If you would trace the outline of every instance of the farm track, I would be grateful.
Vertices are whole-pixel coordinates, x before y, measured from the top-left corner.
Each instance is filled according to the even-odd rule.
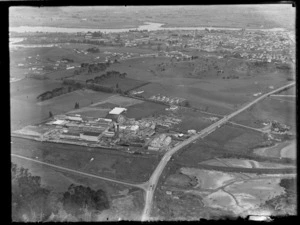
[[[198,164],[197,168],[199,168],[209,170],[213,170],[227,172],[249,173],[260,174],[292,174],[296,173],[297,169],[295,168],[250,168],[236,167],[220,166],[206,165],[202,164]]]
[[[237,182],[245,182],[257,180],[273,179],[280,178],[284,177],[284,175],[280,176],[267,176],[255,177],[251,177],[248,179],[239,178],[242,180],[239,180],[238,178],[223,185],[219,187],[214,189],[200,188],[192,188],[187,190],[186,188],[179,188],[176,186],[174,186],[177,192],[178,191],[186,192],[193,191],[198,191],[209,192],[211,193],[216,192],[219,190],[225,190],[223,189]],[[292,174],[291,174],[288,176],[295,177],[296,177],[296,173]]]

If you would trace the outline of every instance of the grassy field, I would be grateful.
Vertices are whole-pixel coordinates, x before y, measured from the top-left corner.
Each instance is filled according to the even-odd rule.
[[[143,182],[147,180],[151,174],[159,160],[157,157],[151,157],[147,158],[143,157],[133,157],[130,155],[118,154],[104,153],[99,149],[96,151],[89,151],[88,148],[84,148],[80,146],[49,143],[43,143],[22,139],[14,139],[11,151],[13,153],[22,155],[27,157],[36,158],[36,156],[40,160],[57,165],[98,175],[130,182]],[[92,157],[95,159],[91,161]]]
[[[196,112],[195,112],[189,109],[181,109],[176,112],[176,113],[180,118],[182,120],[181,123],[175,125],[174,128],[179,128],[181,131],[186,132],[187,130],[194,129],[198,131],[202,130],[210,124],[209,120],[206,120],[205,117],[207,118],[209,116],[202,114],[204,113]]]
[[[73,184],[78,184],[73,180],[68,178],[58,171],[56,171],[52,168],[23,159],[15,158],[17,157],[13,157],[12,156],[11,161],[21,167],[28,169],[31,174],[35,176],[40,176],[41,178],[41,184],[47,187],[48,188],[53,189],[57,192],[62,192],[67,191],[68,188],[70,184],[75,183]]]
[[[201,87],[194,87],[196,86],[191,87],[183,85],[169,85],[157,83],[151,83],[137,90],[144,90],[143,97],[147,98],[154,95],[160,94],[171,97],[179,97],[187,99],[192,107],[195,107],[203,110],[207,110],[209,112],[213,112],[219,114],[226,114],[234,110],[234,105],[242,103],[243,99],[237,96],[230,94],[224,94],[219,92],[202,90]]]
[[[61,87],[62,85],[58,82],[46,80],[39,80],[31,79],[27,78],[29,79],[24,79],[16,82],[12,82],[10,85],[10,97],[15,99],[24,100],[32,102],[36,102],[36,98],[38,95],[44,93],[42,92],[50,91],[55,88]]]
[[[150,116],[154,114],[158,114],[163,111],[164,112],[167,107],[163,105],[155,103],[149,102],[145,102],[137,104],[131,106],[127,109],[126,116],[129,118],[141,119],[141,118]]]
[[[296,124],[296,104],[292,102],[286,101],[281,101],[272,98],[268,98],[256,104],[253,108],[242,113],[233,119],[233,121],[246,125],[255,126],[255,121],[269,121],[276,120],[289,126],[291,126],[291,130],[295,132]],[[259,127],[264,127],[261,123]]]
[[[113,104],[118,106],[119,107],[128,107],[137,104],[143,103],[144,101],[137,99],[130,98],[122,96],[116,95],[114,95],[108,98],[104,101],[103,101],[99,104],[105,103]],[[95,106],[98,105],[98,104],[95,104]]]
[[[245,129],[229,127],[225,125],[209,135],[203,139],[200,139],[196,142],[188,147],[184,149],[174,156],[177,162],[181,165],[187,166],[191,165],[195,166],[199,163],[206,160],[212,159],[215,157],[223,157],[227,154],[238,155],[242,155],[245,157],[252,154],[251,148],[261,143],[264,139],[260,133],[246,130]]]
[[[75,102],[78,102],[80,107],[84,107],[89,105],[95,102],[103,100],[112,95],[112,94],[90,91],[92,90],[79,90],[63,95],[41,102],[37,102],[36,97],[40,94],[48,90],[61,86],[60,84],[53,81],[39,81],[31,79],[25,79],[18,82],[12,83],[11,88],[11,96],[10,100],[11,106],[11,129],[14,130],[18,129],[26,125],[29,125],[39,123],[49,117],[49,111],[51,111],[53,115],[64,113],[74,109]]]
[[[225,125],[211,134],[204,138],[206,142],[215,144],[216,146],[220,148],[224,148],[224,150],[236,152],[244,153],[248,152],[251,148],[264,141],[264,137],[262,133],[245,129],[243,128],[232,127]]]

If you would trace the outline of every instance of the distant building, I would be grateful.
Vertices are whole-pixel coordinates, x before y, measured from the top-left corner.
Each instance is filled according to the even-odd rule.
[[[82,118],[78,116],[68,116],[67,119],[73,121],[80,121],[81,123],[82,119]]]

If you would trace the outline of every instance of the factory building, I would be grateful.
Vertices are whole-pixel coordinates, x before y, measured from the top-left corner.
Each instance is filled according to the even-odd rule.
[[[75,132],[70,132],[70,131],[68,132],[64,132],[58,136],[61,137],[59,138],[66,139],[76,140],[80,139],[80,134]]]
[[[96,132],[82,132],[84,133],[80,133],[80,137],[81,139],[89,141],[98,142],[99,140],[100,133]]]
[[[116,107],[110,111],[106,117],[108,119],[112,119],[110,120],[114,121],[118,123],[122,123],[125,122],[125,118],[123,114],[128,110],[126,108]]]

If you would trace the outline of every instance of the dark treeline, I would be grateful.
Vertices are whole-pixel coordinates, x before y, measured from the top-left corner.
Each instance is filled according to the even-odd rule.
[[[43,93],[38,96],[37,97],[38,100],[42,101],[50,99],[54,97],[59,96],[64,94],[69,93],[76,90],[80,88],[80,86],[76,86],[77,85],[73,86],[65,86],[58,88],[56,88],[50,91],[47,91]]]
[[[75,88],[80,88],[85,87],[92,90],[105,92],[110,93],[123,93],[121,89],[119,87],[118,83],[114,86],[108,86],[104,84],[103,84],[106,79],[113,78],[119,78],[123,79],[126,78],[127,74],[125,73],[121,73],[117,71],[109,71],[99,76],[94,77],[93,79],[87,79],[86,81],[82,81],[71,79],[64,79],[63,84],[67,85],[71,85],[77,87]]]
[[[109,67],[110,63],[108,62],[104,63],[82,63],[80,68],[74,71],[74,75],[79,75],[85,72],[87,72],[87,74],[102,72],[106,70]]]
[[[106,192],[100,189],[94,190],[89,187],[71,184],[66,192],[55,192],[41,185],[41,177],[37,176],[34,176],[26,169],[18,167],[12,162],[11,167],[12,193],[12,220],[15,222],[45,222],[49,221],[56,222],[71,221],[75,222],[87,220],[91,221],[102,211],[109,208],[109,201]]]

